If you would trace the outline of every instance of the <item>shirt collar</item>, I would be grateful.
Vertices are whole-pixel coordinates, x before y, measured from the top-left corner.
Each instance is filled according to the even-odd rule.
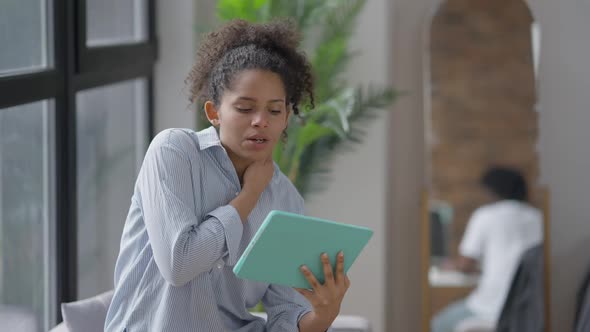
[[[203,130],[202,130],[197,133],[199,144],[200,150],[204,150],[211,147],[215,146],[219,146],[222,147],[217,131],[215,127],[212,126],[208,128]]]

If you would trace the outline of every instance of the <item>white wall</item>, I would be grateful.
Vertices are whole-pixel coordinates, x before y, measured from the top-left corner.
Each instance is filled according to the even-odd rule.
[[[196,114],[194,110],[189,107],[188,94],[184,81],[192,66],[196,49],[195,34],[195,1],[190,0],[165,1],[161,0],[156,2],[156,31],[159,43],[159,55],[155,70],[154,90],[155,114],[155,134],[164,129],[174,127],[180,127],[195,128]]]
[[[384,331],[385,309],[385,273],[386,269],[385,250],[385,218],[387,162],[386,119],[388,115],[384,113],[367,128],[368,136],[363,143],[350,152],[336,157],[332,165],[331,179],[324,191],[306,198],[306,209],[308,214],[352,224],[362,225],[374,229],[374,234],[368,246],[358,258],[349,273],[351,287],[346,296],[341,309],[341,313],[359,315],[369,318],[375,332]],[[391,77],[389,73],[390,61],[388,54],[390,42],[386,33],[389,29],[387,19],[389,10],[387,0],[369,0],[359,18],[357,30],[351,42],[351,48],[362,53],[353,62],[346,76],[352,84],[369,83],[384,85],[389,83]]]
[[[540,139],[539,143],[541,171],[541,179],[551,190],[551,230],[552,326],[554,331],[571,331],[575,310],[576,292],[590,264],[590,206],[589,202],[590,178],[588,174],[590,167],[590,96],[590,43],[587,38],[590,31],[590,3],[586,1],[570,0],[554,1],[530,1],[533,12],[541,25],[542,35],[540,69]]]

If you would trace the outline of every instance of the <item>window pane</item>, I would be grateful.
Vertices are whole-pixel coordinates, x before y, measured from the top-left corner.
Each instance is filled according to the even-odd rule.
[[[86,298],[113,288],[113,272],[119,249],[120,240],[125,219],[129,208],[134,185],[138,169],[146,149],[147,133],[146,81],[142,79],[84,91],[77,95],[77,171],[78,209],[78,290],[79,298]]]
[[[87,18],[87,47],[123,44],[142,42],[147,40],[147,0],[86,0]]]
[[[4,331],[47,331],[54,324],[55,280],[55,252],[54,181],[53,102],[42,101],[0,110],[0,329]]]
[[[52,14],[50,10],[52,6],[50,0],[1,0],[0,9],[0,76],[5,76],[11,74],[36,71],[52,66],[53,43],[52,38],[53,27],[51,20]]]

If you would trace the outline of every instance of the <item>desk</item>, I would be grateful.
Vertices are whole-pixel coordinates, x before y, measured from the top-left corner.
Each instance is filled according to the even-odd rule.
[[[428,272],[428,276],[429,284],[433,287],[469,287],[474,288],[478,283],[480,278],[480,274],[466,274],[458,271],[450,270],[445,270],[441,269],[436,266],[431,266]]]

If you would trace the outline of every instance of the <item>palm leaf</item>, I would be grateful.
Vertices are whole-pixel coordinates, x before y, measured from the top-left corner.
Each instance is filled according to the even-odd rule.
[[[349,130],[344,138],[336,136],[328,137],[324,139],[318,140],[311,146],[304,153],[300,164],[302,168],[299,172],[299,178],[297,181],[296,186],[304,196],[312,192],[322,190],[329,179],[329,170],[335,156],[352,150],[355,144],[361,144],[366,134],[365,129],[367,124],[374,119],[390,104],[397,98],[398,94],[393,90],[389,88],[382,89],[368,88],[365,94],[361,87],[357,87],[350,98],[349,103],[353,103],[348,118],[350,126]]]
[[[318,44],[322,44],[336,38],[343,38],[350,39],[351,35],[356,22],[356,18],[364,6],[366,0],[325,0],[323,6],[317,7],[311,15],[311,23],[323,26],[323,29]]]
[[[238,18],[253,22],[259,22],[265,14],[263,10],[268,4],[268,0],[243,0],[239,1],[231,0],[218,0],[217,5],[217,15],[219,20],[223,22],[233,19]]]
[[[345,38],[339,37],[325,42],[318,47],[312,59],[312,65],[314,69],[314,73],[316,80],[316,86],[315,91],[318,101],[324,101],[332,95],[345,84],[339,80],[342,73],[352,57],[348,50],[348,42]]]

